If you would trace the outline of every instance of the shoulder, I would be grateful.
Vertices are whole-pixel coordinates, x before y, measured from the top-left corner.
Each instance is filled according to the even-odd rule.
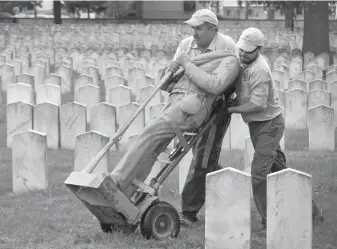
[[[236,48],[236,44],[234,40],[230,37],[221,33],[218,33],[217,42],[216,41],[217,49],[225,50],[229,50],[238,55],[238,52]]]
[[[230,36],[225,35],[221,33],[218,33],[218,41],[224,43],[225,43],[229,45],[234,45],[234,47],[236,43],[235,42]]]
[[[263,55],[260,55],[253,63],[250,68],[251,74],[257,76],[257,77],[266,78],[270,79],[271,77],[271,73],[269,65],[265,59],[264,59]]]
[[[230,37],[221,33],[218,33],[217,42],[217,47],[219,47],[223,49],[231,49],[231,50],[235,49],[236,44],[234,40]]]
[[[181,48],[185,48],[191,45],[194,39],[193,40],[193,36],[188,36],[190,37],[185,38],[181,41],[179,45]]]

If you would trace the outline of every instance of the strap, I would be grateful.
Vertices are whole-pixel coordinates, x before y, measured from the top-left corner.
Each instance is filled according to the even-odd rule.
[[[222,123],[220,121],[225,118],[226,118],[225,129],[225,134],[229,126],[231,120],[230,116],[224,116],[222,112],[221,113],[221,109],[225,108],[226,102],[224,101],[222,101],[220,105],[220,110],[218,110],[218,113],[216,118],[211,126],[206,144],[206,145],[203,158],[201,167],[203,168],[207,168],[208,166],[209,157],[211,153],[213,146],[214,141],[217,129],[217,126]],[[216,108],[215,106],[215,110],[217,110],[217,107],[219,108],[219,106],[217,106]]]
[[[165,120],[170,126],[175,133],[183,147],[185,151],[187,151],[191,148],[190,147],[187,142],[183,134],[176,123],[171,119],[170,119],[168,115],[162,115],[161,118]]]
[[[208,164],[209,157],[212,150],[213,144],[215,138],[217,127],[217,123],[215,122],[213,122],[210,129],[204,153],[202,163],[202,168],[207,168]]]

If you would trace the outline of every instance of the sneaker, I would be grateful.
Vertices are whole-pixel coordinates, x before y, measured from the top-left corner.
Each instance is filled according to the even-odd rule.
[[[189,227],[193,225],[192,224],[196,223],[198,220],[199,219],[195,216],[193,216],[181,215],[180,218],[180,224],[183,226]]]

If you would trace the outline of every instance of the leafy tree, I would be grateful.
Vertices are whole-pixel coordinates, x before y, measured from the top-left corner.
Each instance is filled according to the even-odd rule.
[[[272,7],[280,11],[285,14],[285,28],[290,29],[292,32],[294,29],[294,19],[296,18],[296,14],[302,14],[304,10],[304,27],[303,40],[302,53],[303,59],[306,52],[312,52],[315,56],[320,55],[325,53],[327,55],[326,59],[330,64],[331,62],[329,39],[329,14],[334,13],[335,9],[335,1],[250,1],[251,6],[260,6],[262,5],[266,8]]]
[[[74,14],[79,14],[79,11],[83,11],[87,13],[88,14],[88,18],[90,18],[90,13],[100,13],[105,12],[108,7],[108,2],[106,1],[64,1],[64,7],[67,12]]]
[[[42,5],[43,1],[1,1],[0,4],[0,11],[3,12],[8,13],[12,15],[14,15],[27,9],[30,10],[34,10],[34,15],[36,19],[37,15],[37,7],[42,7]]]

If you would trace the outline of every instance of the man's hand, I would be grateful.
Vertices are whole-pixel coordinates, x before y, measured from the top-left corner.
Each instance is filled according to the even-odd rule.
[[[172,60],[168,68],[168,71],[170,71],[174,73],[179,69],[180,65],[178,61],[173,60],[173,62]]]
[[[189,57],[185,52],[180,52],[176,58],[176,59],[180,65],[184,67],[185,68],[187,63],[191,61],[190,55]]]

